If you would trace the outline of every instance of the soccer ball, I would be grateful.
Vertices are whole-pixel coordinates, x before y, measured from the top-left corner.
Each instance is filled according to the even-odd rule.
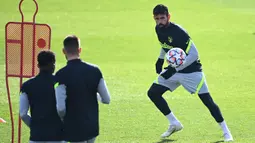
[[[186,57],[186,53],[180,48],[173,48],[169,50],[166,55],[166,59],[168,64],[174,68],[176,68],[182,65],[185,61]]]

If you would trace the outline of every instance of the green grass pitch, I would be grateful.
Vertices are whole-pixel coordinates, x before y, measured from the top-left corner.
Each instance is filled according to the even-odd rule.
[[[66,64],[62,51],[62,39],[69,34],[75,34],[81,38],[82,50],[82,59],[100,66],[109,88],[112,99],[110,106],[100,104],[100,135],[97,139],[97,143],[155,143],[159,142],[194,143],[216,142],[223,139],[221,130],[197,96],[189,94],[181,87],[172,93],[168,92],[164,95],[172,110],[184,125],[184,130],[172,136],[167,140],[160,140],[160,136],[168,127],[168,121],[156,108],[146,95],[147,90],[156,77],[154,65],[159,53],[160,49],[154,28],[155,24],[152,18],[152,8],[159,3],[167,4],[172,15],[171,20],[183,26],[189,33],[193,39],[198,49],[211,94],[221,109],[236,142],[242,143],[255,142],[255,109],[254,105],[255,99],[254,76],[255,66],[255,50],[254,46],[255,36],[255,0],[198,0],[194,1],[188,0],[171,1],[167,0],[77,0],[73,1],[53,0],[38,0],[39,12],[36,19],[38,23],[48,23],[52,29],[52,50],[57,54],[57,70]],[[18,10],[18,0],[5,0],[0,3],[0,50],[0,116],[6,120],[8,124],[0,124],[0,143],[9,143],[11,136],[11,128],[5,83],[4,26],[9,21],[20,21],[20,16]],[[18,105],[19,83],[17,79],[11,79],[10,84],[15,118],[18,118]],[[34,11],[33,0],[24,0],[25,19],[29,22]],[[22,133],[22,143],[28,142],[29,132],[28,128],[23,124]]]

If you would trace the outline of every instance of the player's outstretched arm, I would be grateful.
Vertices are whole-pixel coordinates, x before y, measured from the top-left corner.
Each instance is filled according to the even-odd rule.
[[[98,85],[98,90],[97,88],[98,92],[98,96],[97,96],[99,101],[100,101],[105,104],[109,104],[110,102],[110,94],[107,87],[105,80],[102,78],[101,78]]]
[[[175,69],[178,71],[183,69],[190,65],[195,61],[198,59],[198,53],[197,49],[195,45],[191,40],[190,43],[191,41],[190,48],[188,48],[187,55],[186,59],[184,64],[183,64],[177,68]]]
[[[56,100],[57,111],[60,118],[63,119],[65,115],[66,111],[66,106],[65,101],[67,96],[66,93],[66,86],[63,84],[59,85],[58,85],[55,90]]]
[[[156,65],[156,73],[159,74],[161,73],[164,62],[164,58],[166,53],[162,47],[160,53],[160,54],[157,61],[156,62],[155,67]]]
[[[29,103],[27,95],[24,91],[23,93],[20,94],[20,104],[19,113],[22,120],[28,127],[30,127],[31,119],[31,118],[28,114],[29,107]]]

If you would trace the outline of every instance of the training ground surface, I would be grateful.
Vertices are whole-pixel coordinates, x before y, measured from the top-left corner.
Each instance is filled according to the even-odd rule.
[[[82,50],[82,59],[100,66],[110,91],[112,99],[110,106],[100,104],[100,135],[96,141],[100,143],[128,143],[132,142],[141,143],[172,142],[181,143],[179,142],[209,143],[223,140],[221,131],[219,127],[196,95],[190,95],[181,87],[173,93],[167,92],[164,96],[175,114],[184,125],[184,130],[161,142],[159,137],[168,127],[168,121],[156,108],[147,97],[147,90],[156,77],[154,65],[160,50],[154,28],[155,24],[152,18],[152,8],[159,3],[163,3],[169,6],[169,10],[172,14],[171,20],[183,26],[189,33],[197,46],[210,91],[215,101],[221,109],[236,142],[244,143],[249,142],[255,142],[255,124],[254,90],[255,52],[254,44],[255,38],[255,4],[254,0],[202,0],[191,1],[187,0],[170,1],[166,0],[123,0],[87,0],[66,1],[60,0],[38,0],[39,6],[39,12],[37,16],[37,23],[48,23],[52,29],[52,50],[56,53],[57,69],[67,64],[61,50],[63,38],[68,34],[76,34],[81,38]],[[4,33],[5,24],[9,21],[20,21],[20,16],[18,12],[18,1],[10,0],[1,1],[0,10],[0,43],[1,47],[0,56],[0,116],[6,120],[8,124],[0,124],[0,143],[9,143],[11,136],[11,128],[5,84]],[[18,118],[18,103],[19,83],[18,79],[12,79],[10,84],[15,117]],[[24,0],[24,8],[26,19],[30,21],[33,10],[33,2],[29,0]],[[26,143],[29,135],[29,129],[23,123],[22,143]]]

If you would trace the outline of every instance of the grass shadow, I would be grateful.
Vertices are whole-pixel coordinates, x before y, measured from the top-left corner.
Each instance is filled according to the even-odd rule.
[[[169,139],[162,139],[159,141],[154,143],[168,143],[176,141],[177,140]]]
[[[214,143],[220,143],[224,142],[224,140],[220,140],[220,141],[211,142]]]

